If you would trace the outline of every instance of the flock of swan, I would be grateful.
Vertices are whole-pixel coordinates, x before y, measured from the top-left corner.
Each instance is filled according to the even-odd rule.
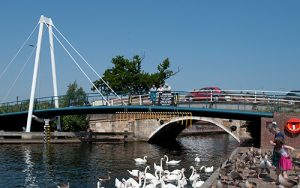
[[[174,165],[178,166],[182,160],[169,160],[168,156],[164,155],[160,160],[160,164],[158,166],[155,162],[153,165],[154,174],[150,173],[151,167],[147,163],[147,155],[142,158],[135,158],[134,160],[136,164],[140,164],[147,165],[143,171],[135,169],[131,170],[127,170],[130,176],[128,179],[123,178],[120,180],[117,178],[115,178],[115,184],[114,184],[116,188],[154,188],[158,187],[167,188],[189,187],[198,188],[202,186],[204,182],[200,177],[200,175],[194,166],[190,166],[188,171],[192,171],[188,177],[185,176],[186,169],[184,168],[179,169],[175,169],[171,171],[163,169],[163,161],[165,161],[165,165]],[[198,171],[203,171],[206,173],[213,173],[213,166],[209,167],[203,166]],[[109,173],[107,178],[98,178],[97,187],[98,188],[102,187],[101,184],[110,179]],[[200,159],[197,155],[194,162],[199,163]]]

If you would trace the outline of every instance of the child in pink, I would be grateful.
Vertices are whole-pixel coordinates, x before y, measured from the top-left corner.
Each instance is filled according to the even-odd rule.
[[[280,157],[279,161],[278,166],[281,171],[283,171],[283,176],[286,178],[288,178],[287,171],[292,169],[292,161],[290,156],[289,153],[294,150],[294,148],[290,146],[284,144],[284,140],[280,138],[278,138],[274,140],[275,146],[275,151],[276,149],[279,154],[280,152]]]

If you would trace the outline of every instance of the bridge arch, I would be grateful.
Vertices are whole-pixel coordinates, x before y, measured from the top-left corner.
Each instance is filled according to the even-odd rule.
[[[232,132],[218,121],[214,121],[213,119],[205,117],[198,117],[192,116],[194,117],[179,117],[173,118],[169,121],[163,124],[159,127],[153,132],[152,132],[148,138],[148,142],[153,143],[157,143],[161,141],[170,141],[175,140],[178,135],[192,123],[199,121],[202,121],[209,122],[219,127],[229,134],[230,135],[236,140],[240,143],[240,141],[239,137]]]

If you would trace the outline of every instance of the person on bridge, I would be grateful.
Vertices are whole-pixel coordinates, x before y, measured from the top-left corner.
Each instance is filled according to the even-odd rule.
[[[166,83],[163,91],[166,92],[171,92],[171,86],[167,83]]]
[[[155,105],[156,101],[156,96],[157,90],[155,86],[156,85],[152,85],[152,87],[150,89],[150,99],[152,103],[152,105]]]
[[[157,90],[158,93],[162,93],[164,90],[163,85],[161,83],[159,87]]]

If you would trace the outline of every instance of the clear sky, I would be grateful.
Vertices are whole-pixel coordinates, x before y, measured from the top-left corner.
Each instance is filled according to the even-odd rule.
[[[137,0],[121,1],[113,0],[109,1],[91,0],[80,1],[44,0],[5,0],[0,2],[0,21],[1,25],[0,46],[0,74],[15,55],[22,44],[37,24],[41,15],[51,17],[55,25],[97,71],[101,75],[108,68],[112,66],[111,59],[117,55],[122,55],[129,59],[137,54],[145,57],[142,67],[146,72],[155,72],[157,65],[166,58],[170,59],[172,69],[176,71],[179,66],[182,70],[175,76],[167,80],[174,90],[187,90],[209,86],[218,86],[222,89],[252,89],[275,90],[300,90],[299,80],[300,62],[300,1],[296,0],[285,1],[281,0],[220,0],[162,1],[158,0],[146,1]],[[55,46],[59,94],[64,94],[69,84],[76,80],[79,86],[90,92],[91,85],[55,40]],[[27,59],[32,49],[29,45],[36,44],[37,30],[0,81],[0,98],[5,98],[7,92],[16,78]],[[42,49],[40,70],[37,93],[38,97],[52,95],[51,68],[50,63],[48,35],[45,31]],[[20,99],[29,98],[33,69],[34,55],[13,87],[7,100],[15,100],[18,95]],[[93,81],[99,78],[87,71]]]

